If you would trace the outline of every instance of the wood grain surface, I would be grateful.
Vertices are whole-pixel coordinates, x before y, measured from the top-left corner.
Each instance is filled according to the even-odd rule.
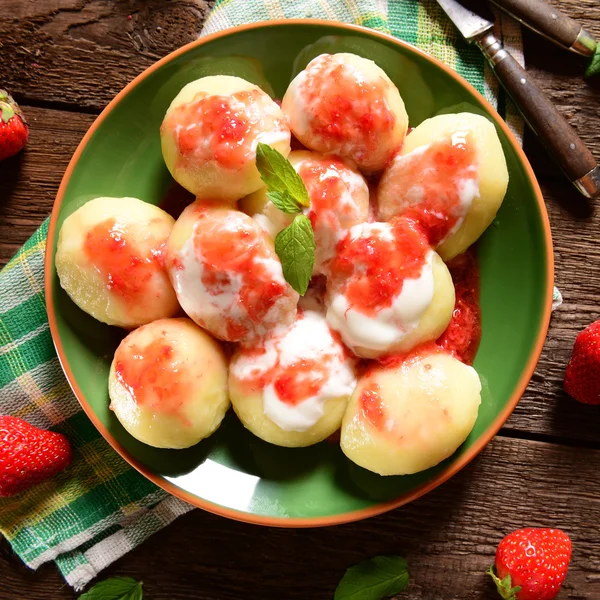
[[[483,574],[493,559],[496,543],[510,530],[527,525],[551,525],[567,529],[574,542],[573,562],[560,600],[600,599],[600,410],[575,403],[562,392],[562,376],[577,332],[600,315],[600,215],[563,179],[533,136],[527,135],[525,147],[544,192],[553,231],[557,282],[565,304],[554,314],[541,361],[523,399],[499,435],[471,465],[440,488],[410,506],[364,522],[332,528],[294,531],[267,529],[236,523],[198,511],[184,516],[108,569],[102,576],[123,575],[144,579],[148,598],[159,600],[329,599],[344,570],[354,562],[384,552],[402,553],[410,562],[411,588],[400,597],[415,600],[481,600],[493,597],[493,591]],[[24,153],[0,164],[0,266],[8,260],[49,214],[61,177],[75,148],[96,115],[125,84],[160,57],[197,37],[212,2],[199,0],[0,0],[0,84],[10,88],[23,106],[31,126],[31,139]],[[584,81],[585,60],[558,48],[533,33],[524,32],[528,70],[594,153],[600,159],[600,79]],[[4,542],[0,542],[0,600],[31,600],[76,598],[50,564],[34,573],[23,567]],[[555,5],[600,38],[600,9],[597,0],[553,0]]]

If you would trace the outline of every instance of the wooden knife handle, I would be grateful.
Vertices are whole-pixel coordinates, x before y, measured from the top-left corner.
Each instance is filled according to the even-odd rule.
[[[529,27],[553,41],[566,48],[585,55],[594,55],[595,45],[593,38],[583,29],[581,25],[543,0],[492,0],[492,2]]]
[[[590,173],[597,165],[593,156],[587,147],[545,94],[530,77],[529,75],[491,34],[478,43],[490,61],[497,76],[520,110],[531,128],[537,135],[572,182],[576,182]]]

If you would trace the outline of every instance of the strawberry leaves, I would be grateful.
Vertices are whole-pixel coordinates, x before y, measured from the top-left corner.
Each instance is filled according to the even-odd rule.
[[[378,600],[394,596],[407,588],[409,581],[409,577],[406,560],[399,556],[378,556],[353,566],[348,569],[339,584],[335,592],[334,600]]]
[[[600,73],[600,43],[598,43],[596,47],[596,51],[589,64],[585,72],[585,77],[587,78],[591,77]]]
[[[100,582],[95,585],[88,591],[80,596],[79,600],[143,600],[142,583],[128,577],[115,577]]]
[[[495,573],[494,566],[491,566],[487,573],[491,576],[501,597],[505,600],[517,600],[517,593],[522,590],[521,586],[512,587],[512,582],[510,574],[508,574],[501,580]]]

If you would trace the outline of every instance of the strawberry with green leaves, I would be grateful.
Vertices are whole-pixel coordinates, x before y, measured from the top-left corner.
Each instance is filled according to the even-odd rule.
[[[68,439],[62,434],[44,430],[35,427],[23,420],[12,416],[0,416],[0,497],[6,497],[15,495],[41,482],[54,476],[65,469],[72,462],[72,450]]]
[[[27,142],[28,136],[28,127],[22,112],[17,104],[6,90],[0,89],[0,161],[16,154],[23,149]]]
[[[573,546],[569,538],[562,530],[542,528],[526,528],[515,531],[504,538],[497,548],[495,564],[489,571],[503,600],[551,600],[556,597],[566,576]]]

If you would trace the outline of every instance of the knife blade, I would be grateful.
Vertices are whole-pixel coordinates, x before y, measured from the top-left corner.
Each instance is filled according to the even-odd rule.
[[[596,42],[590,33],[577,22],[543,0],[490,0],[496,5],[526,26],[564,48],[585,56],[593,56],[596,49]]]
[[[477,45],[483,52],[499,80],[523,115],[527,123],[540,139],[556,162],[579,191],[588,198],[600,198],[600,169],[591,152],[541,89],[493,34],[494,17],[490,9],[482,1],[464,0],[436,0],[466,40]]]

